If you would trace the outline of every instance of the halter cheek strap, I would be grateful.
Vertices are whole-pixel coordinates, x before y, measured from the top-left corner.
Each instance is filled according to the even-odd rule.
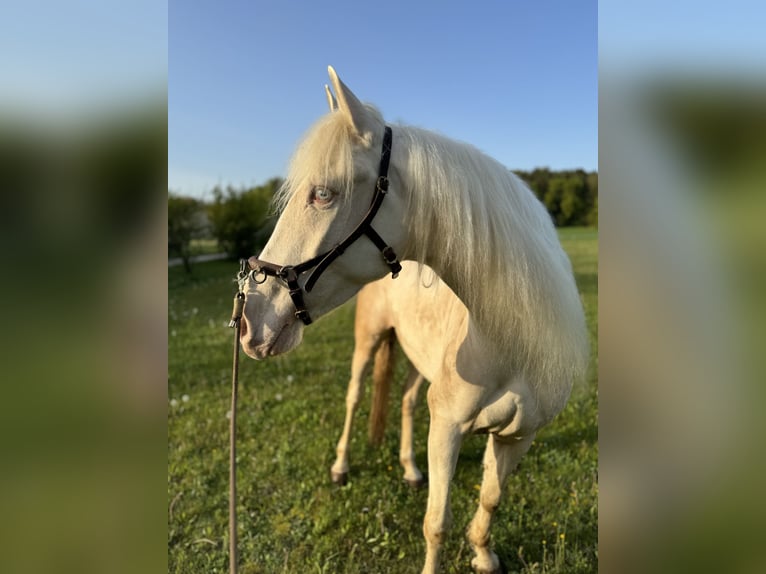
[[[347,237],[330,250],[294,266],[282,266],[252,257],[248,261],[251,272],[251,279],[257,283],[263,283],[267,276],[276,277],[285,283],[296,309],[295,316],[308,326],[312,321],[304,302],[303,292],[297,280],[301,274],[313,269],[305,285],[305,291],[310,293],[321,275],[334,260],[344,253],[346,249],[365,234],[381,252],[385,263],[391,270],[393,278],[396,278],[401,270],[401,265],[394,251],[373,228],[371,224],[381,205],[388,191],[389,183],[388,176],[392,143],[392,129],[386,125],[383,141],[378,177],[376,181],[374,194],[369,208],[362,220]]]

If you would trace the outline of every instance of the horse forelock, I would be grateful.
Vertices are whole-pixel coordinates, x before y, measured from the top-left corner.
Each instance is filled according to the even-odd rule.
[[[358,135],[345,117],[340,112],[331,112],[322,117],[309,128],[299,143],[290,161],[287,177],[274,199],[276,210],[281,213],[296,191],[316,185],[330,186],[344,200],[350,197],[354,186],[355,170],[354,150],[360,146],[371,149],[379,147],[383,135],[374,132]],[[378,110],[370,105],[366,106],[372,125],[379,124],[382,133],[383,120]]]

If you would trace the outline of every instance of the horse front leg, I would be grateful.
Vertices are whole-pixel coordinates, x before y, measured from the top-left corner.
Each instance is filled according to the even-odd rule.
[[[534,434],[520,438],[499,439],[494,435],[490,435],[486,447],[483,463],[483,478],[480,491],[480,501],[479,506],[468,528],[467,535],[476,555],[472,560],[471,565],[478,574],[498,574],[502,571],[498,557],[489,547],[490,536],[489,532],[493,514],[498,506],[507,477],[528,450],[535,435]]]
[[[439,567],[440,551],[451,523],[450,488],[463,436],[459,426],[436,416],[432,409],[428,440],[429,484],[429,492],[426,512],[423,527],[423,531],[426,542],[426,556],[423,574],[436,574]]]
[[[403,395],[401,419],[400,463],[404,469],[404,480],[412,487],[422,487],[426,482],[415,461],[413,442],[413,414],[419,389],[425,379],[415,367],[411,364]]]
[[[353,418],[363,395],[363,382],[368,370],[374,350],[380,341],[380,335],[374,336],[357,336],[352,361],[351,375],[348,386],[346,398],[346,413],[343,431],[336,448],[337,459],[331,468],[331,479],[333,483],[344,486],[347,482],[349,466],[348,459],[348,450],[352,427]]]

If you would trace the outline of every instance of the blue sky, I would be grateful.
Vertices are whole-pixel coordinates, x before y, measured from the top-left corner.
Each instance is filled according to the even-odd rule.
[[[77,127],[95,110],[125,107],[162,97],[167,79],[169,111],[169,186],[181,192],[200,194],[215,184],[251,185],[283,173],[292,148],[306,127],[326,110],[323,92],[327,64],[332,64],[361,98],[378,104],[388,119],[417,124],[472,143],[510,167],[528,169],[535,166],[596,168],[597,162],[597,36],[602,77],[695,73],[706,75],[738,75],[763,80],[766,67],[766,36],[763,32],[764,4],[759,0],[731,0],[726,3],[648,0],[638,3],[561,0],[411,1],[392,0],[385,3],[339,1],[312,2],[172,0],[167,4],[158,0],[9,0],[0,12],[0,118],[20,116],[42,125],[63,114]]]
[[[718,77],[763,77],[766,72],[766,4],[761,0],[730,0],[726,2],[701,2],[697,0],[643,0],[639,2],[627,2],[616,0],[602,0],[599,5],[599,58],[602,69],[607,68],[609,73],[643,77],[666,73],[674,76],[688,74]]]
[[[311,123],[327,111],[323,87],[328,81],[326,69],[330,63],[361,100],[375,103],[389,121],[418,125],[475,145],[512,169],[597,167],[597,5],[596,1],[474,2],[420,2],[394,0],[384,3],[340,1],[312,2],[195,2],[171,0],[169,4],[168,68],[169,135],[168,150],[169,189],[185,194],[201,195],[216,184],[253,185],[284,174],[293,147]]]
[[[164,97],[167,75],[168,10],[165,3],[157,0],[66,0],[5,0],[0,11],[0,113],[19,116],[44,125],[52,119],[77,116],[73,124],[77,126],[95,112],[129,107]]]

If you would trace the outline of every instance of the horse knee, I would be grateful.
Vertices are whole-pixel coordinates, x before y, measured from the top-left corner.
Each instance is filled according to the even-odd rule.
[[[427,514],[424,520],[423,527],[423,533],[428,543],[437,545],[437,546],[442,544],[448,532],[451,521],[449,515],[445,513],[444,515],[438,516],[432,516]]]
[[[426,520],[423,527],[423,533],[426,540],[430,545],[441,546],[446,536],[447,532],[446,528],[442,527],[436,527],[429,524]]]

